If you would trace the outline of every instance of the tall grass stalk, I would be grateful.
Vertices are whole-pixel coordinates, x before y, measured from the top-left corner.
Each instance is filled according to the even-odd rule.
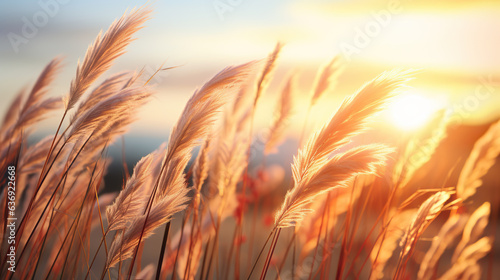
[[[379,116],[401,92],[406,91],[415,71],[395,70],[382,73],[345,98],[331,118],[310,134],[306,127],[316,125],[312,113],[323,96],[333,92],[343,65],[337,56],[320,69],[311,85],[311,96],[303,108],[296,106],[295,93],[299,91],[293,75],[279,82],[278,64],[283,45],[278,42],[266,59],[223,68],[194,92],[170,132],[169,140],[138,161],[130,173],[126,157],[124,135],[140,110],[155,92],[150,81],[159,71],[175,68],[160,66],[151,77],[144,77],[144,69],[138,72],[122,72],[103,77],[151,15],[151,8],[146,6],[127,12],[94,40],[78,67],[65,97],[48,97],[63,61],[56,57],[46,65],[32,87],[19,91],[12,101],[0,126],[0,165],[7,173],[1,177],[0,207],[1,237],[16,244],[15,249],[2,242],[1,277],[5,279],[115,279],[238,279],[243,275],[248,279],[348,279],[435,279],[481,279],[485,273],[492,278],[495,229],[498,206],[497,200],[484,201],[483,193],[490,192],[487,180],[499,155],[500,124],[497,120],[475,143],[463,167],[458,164],[446,167],[450,171],[437,180],[429,178],[425,183],[418,177],[443,163],[437,160],[443,141],[450,141],[445,110],[438,111],[421,131],[401,136],[396,143],[362,143]],[[274,153],[284,159],[280,145],[290,136],[287,130],[291,116],[298,109],[307,110],[299,138],[299,147],[291,163],[291,178],[286,178],[284,169],[270,155]],[[257,122],[257,106],[273,92],[272,79],[284,85],[274,94],[278,97],[274,116],[269,123],[269,133],[258,148],[253,140]],[[104,177],[111,161],[106,151],[121,137],[123,182],[107,182]],[[62,111],[54,133],[33,144],[30,136],[34,128],[56,110]],[[12,200],[16,203],[18,226],[13,237],[7,226],[12,215]],[[12,273],[8,260],[10,251],[15,251],[17,270]],[[104,182],[122,186],[118,193],[107,193]],[[161,229],[163,233],[157,245],[150,237]],[[488,271],[481,261],[489,254]],[[160,251],[149,252],[151,244]]]

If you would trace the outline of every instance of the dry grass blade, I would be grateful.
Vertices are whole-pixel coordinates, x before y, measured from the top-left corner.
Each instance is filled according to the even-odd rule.
[[[26,101],[21,112],[21,117],[29,109],[33,107],[42,100],[45,96],[47,92],[49,86],[55,78],[57,74],[61,68],[62,58],[55,58],[47,65],[39,76],[30,93],[28,96]]]
[[[478,240],[482,236],[485,229],[488,224],[488,220],[490,215],[490,211],[491,207],[489,202],[486,202],[482,205],[471,215],[464,228],[462,238],[458,245],[456,246],[455,251],[452,258],[452,262],[456,262],[460,255],[463,251],[467,245]]]
[[[324,195],[317,197],[311,205],[311,208],[314,212],[304,218],[297,226],[296,231],[296,235],[302,246],[299,257],[299,261],[307,257],[317,246],[318,235],[320,235],[320,228],[327,232],[331,232],[335,227],[340,216],[346,213],[351,206],[353,201],[357,201],[361,193],[359,190],[354,192],[349,188],[347,189],[336,189],[328,193],[328,195]],[[328,218],[331,222],[325,223],[323,220],[323,216]]]
[[[496,159],[500,153],[500,120],[490,127],[486,133],[482,137],[477,140],[471,153],[465,163],[459,178],[457,185],[457,197],[465,201],[468,198],[475,194],[477,188],[482,185],[482,178],[495,163]]]
[[[21,110],[22,103],[24,96],[25,92],[24,88],[23,90],[19,91],[15,98],[14,99],[9,106],[5,114],[4,115],[2,125],[0,129],[0,140],[5,138],[5,134],[6,130],[16,122]]]
[[[466,247],[462,252],[457,260],[457,263],[461,263],[466,261],[469,260],[476,260],[476,261],[488,254],[491,249],[491,241],[492,241],[490,237],[483,237],[474,243]]]
[[[0,160],[0,167],[4,169],[7,167],[5,165],[9,163],[15,155],[15,153],[10,153],[14,151],[19,150],[21,144],[20,141],[21,136],[17,133],[13,133],[19,114],[21,110],[21,106],[25,90],[21,90],[17,95],[8,108],[3,120],[2,124],[0,128],[0,158],[3,160]]]
[[[462,252],[456,262],[454,262],[451,268],[438,279],[444,280],[453,279],[480,279],[480,272],[482,271],[477,269],[478,265],[478,261],[489,253],[492,247],[492,242],[491,238],[487,237],[483,237],[475,243],[468,246]],[[475,278],[465,278],[467,274],[471,273],[470,268],[473,268],[475,272]],[[479,274],[479,277],[476,275]]]
[[[155,271],[155,266],[154,264],[150,264],[143,268],[142,269],[142,270],[135,275],[135,279],[145,279],[143,280],[151,279],[153,278]]]
[[[280,228],[293,226],[302,220],[305,215],[311,211],[306,207],[315,197],[325,192],[337,187],[345,187],[347,183],[357,175],[376,173],[377,167],[384,164],[387,156],[387,155],[394,151],[382,145],[368,145],[351,149],[343,153],[334,156],[322,165],[315,165],[305,172],[305,176],[300,176],[295,168],[298,159],[294,159],[294,164],[292,168],[294,181],[294,187],[287,192],[284,203],[276,215],[275,221],[275,225]]]
[[[142,7],[141,8],[132,10],[131,12],[122,16],[119,20],[114,22],[109,28],[104,35],[99,34],[93,44],[87,50],[83,63],[78,65],[75,79],[71,83],[69,95],[65,99],[65,104],[66,110],[71,109],[90,86],[98,77],[111,67],[113,61],[125,52],[125,49],[132,40],[133,34],[142,28],[143,23],[148,19],[151,11],[148,7]]]
[[[372,263],[372,270],[370,279],[384,279],[384,269],[398,247],[400,239],[402,238],[405,231],[416,214],[416,209],[411,209],[396,214],[390,221],[385,233],[377,240],[371,251],[370,256]]]
[[[197,191],[197,196],[201,190],[201,188],[208,176],[209,164],[209,158],[208,154],[210,147],[210,141],[208,137],[200,149],[199,153],[193,167],[193,186]]]
[[[103,235],[104,233],[104,226],[102,222],[103,216],[102,218],[102,213],[105,213],[106,208],[110,206],[116,198],[118,194],[119,193],[113,192],[111,193],[107,193],[100,195],[98,195],[98,198],[93,207],[92,212],[91,225],[91,229],[92,229],[97,226],[103,226],[100,230]]]
[[[2,132],[0,140],[4,139],[9,134],[13,135],[17,135],[17,131],[34,124],[44,119],[47,113],[58,108],[62,104],[60,98],[45,98],[48,88],[61,68],[61,58],[55,58],[47,65],[39,76],[31,91],[23,105],[21,105],[23,95],[21,91],[11,105],[4,120],[1,131]]]
[[[240,112],[245,111],[244,108],[247,108],[249,103],[250,105],[252,101],[253,103],[253,96],[250,94],[252,93],[249,86],[247,85],[243,85],[240,89],[237,95],[236,95],[233,103],[232,112]]]
[[[132,115],[137,111],[138,107],[147,101],[151,94],[149,89],[142,87],[136,88],[129,88],[122,90],[116,94],[100,102],[80,117],[75,120],[69,133],[67,140],[68,142],[77,141],[81,137],[96,131],[106,131],[116,121]]]
[[[264,92],[267,87],[272,76],[273,71],[275,67],[279,54],[283,46],[282,44],[278,42],[275,47],[272,53],[271,52],[267,58],[266,63],[262,72],[257,82],[257,88],[255,97],[254,102],[254,107],[256,107],[256,105],[262,93],[263,92]]]
[[[96,106],[99,102],[104,100],[110,97],[118,92],[119,90],[124,88],[126,83],[130,79],[130,75],[127,73],[119,73],[121,74],[116,74],[111,77],[107,79],[103,82],[91,92],[87,98],[81,102],[72,118],[71,117],[72,122],[86,112]]]
[[[216,187],[220,196],[229,196],[235,192],[237,184],[241,176],[247,165],[247,159],[246,152],[250,143],[239,134],[236,142],[234,138],[231,139],[227,138],[221,139],[221,140],[217,147],[217,152],[214,165],[214,171],[210,177],[213,190]]]
[[[39,76],[31,91],[23,105],[22,106],[23,91],[20,92],[14,100],[8,110],[1,128],[0,131],[0,143],[9,139],[14,139],[19,136],[20,131],[46,118],[46,114],[59,108],[62,103],[60,98],[45,98],[49,86],[52,82],[60,69],[61,59],[55,58],[47,65]]]
[[[209,171],[209,191],[211,195],[216,194],[220,196],[229,196],[234,193],[236,186],[241,176],[247,165],[248,158],[247,153],[250,143],[248,139],[248,134],[249,124],[248,119],[251,109],[251,103],[247,103],[249,96],[244,93],[235,99],[233,104],[229,104],[224,112],[224,116],[218,127],[216,128],[217,132],[210,153],[211,159],[211,167]]]
[[[278,101],[276,109],[274,118],[270,129],[269,136],[266,143],[264,153],[267,154],[273,153],[276,147],[282,140],[284,131],[286,127],[287,123],[293,112],[294,102],[294,97],[293,92],[295,85],[295,76],[291,76],[288,80],[283,90],[282,90],[280,99]]]
[[[340,57],[336,56],[318,72],[314,87],[313,95],[311,101],[310,106],[314,106],[321,97],[325,94],[333,89],[336,85],[338,77],[342,71],[342,66],[340,62]]]
[[[56,97],[54,98],[48,98],[26,109],[19,118],[16,127],[26,127],[34,124],[44,119],[47,113],[55,110],[60,108],[61,104],[61,98]]]
[[[186,186],[184,175],[184,170],[190,158],[193,148],[202,140],[206,138],[210,131],[213,123],[221,107],[227,103],[232,88],[239,87],[253,68],[255,62],[250,62],[245,64],[233,67],[227,67],[216,75],[201,88],[194,93],[187,103],[178,122],[174,126],[171,134],[159,179],[159,185],[155,185],[154,189],[150,196],[145,213],[142,227],[137,236],[138,240],[134,246],[140,243],[143,237],[147,238],[147,232],[155,228],[153,227],[147,228],[152,207],[156,207],[155,200],[167,198],[183,192],[189,190]],[[162,244],[162,250],[160,254],[159,263],[162,263],[168,235],[169,226],[167,225]],[[130,267],[130,274],[133,268],[137,251],[132,248],[130,253],[133,258],[132,264]],[[157,276],[162,272],[159,266]],[[156,227],[162,224],[160,222]]]
[[[241,90],[239,89],[246,82],[248,77],[254,70],[257,64],[256,60],[247,63],[235,66],[230,66],[225,68],[214,76],[199,89],[196,91],[188,102],[188,105],[195,106],[197,104],[201,104],[209,99],[216,98],[217,95],[224,95],[223,101],[229,99],[229,95],[228,91],[235,89]],[[187,111],[188,106],[186,106]]]
[[[175,155],[184,155],[190,153],[200,140],[206,138],[209,133],[216,116],[222,106],[228,102],[231,89],[239,87],[253,69],[255,63],[251,62],[242,65],[226,68],[217,74],[200,89],[195,92],[186,105],[180,119],[174,127],[171,134],[171,139],[169,142],[167,158],[171,158]]]
[[[186,189],[187,185],[184,173],[184,171],[190,159],[189,155],[185,157],[176,157],[171,160],[167,163],[165,171],[160,180],[160,185],[164,191],[159,194],[160,198],[167,196],[180,191],[180,189]]]
[[[385,103],[396,94],[396,90],[408,79],[409,72],[385,72],[367,84],[353,96],[346,98],[339,109],[327,124],[326,124],[309,139],[304,148],[300,149],[292,167],[294,186],[287,194],[280,210],[277,214],[275,220],[275,225],[279,227],[292,226],[301,219],[308,212],[304,208],[315,196],[338,185],[342,186],[344,184],[356,175],[366,173],[373,173],[375,166],[382,163],[390,150],[382,146],[372,146],[357,148],[336,156],[330,159],[330,154],[350,141],[351,137],[362,132],[367,122],[384,107]],[[346,161],[350,165],[337,164]]]
[[[422,261],[418,274],[418,279],[431,279],[437,264],[440,258],[443,254],[446,248],[452,244],[455,239],[462,231],[464,227],[468,217],[464,215],[454,215],[449,217],[449,218],[446,222],[442,227],[437,236],[435,236],[432,242],[431,246],[427,251]]]
[[[43,163],[50,147],[51,141],[53,138],[52,134],[51,136],[47,136],[41,140],[36,144],[27,148],[20,158],[20,163],[19,161],[18,167],[20,171],[26,173],[30,173],[41,170]]]
[[[193,244],[189,245],[191,246],[191,254],[189,254],[190,251],[185,249],[180,251],[178,262],[178,272],[180,279],[193,280],[195,279],[196,272],[200,265],[200,261],[202,254],[203,236],[208,232],[200,233],[202,232],[197,232],[192,240]],[[189,262],[189,268],[187,266]],[[189,277],[186,276],[189,275]]]
[[[227,104],[232,88],[239,87],[253,69],[255,63],[251,62],[245,64],[233,67],[228,67],[217,74],[200,89],[195,92],[188,102],[179,120],[174,127],[172,131],[168,146],[165,162],[168,166],[163,177],[161,185],[161,192],[164,196],[172,182],[180,180],[176,174],[180,174],[174,168],[181,170],[180,175],[187,164],[183,159],[189,158],[192,150],[200,141],[208,136],[216,117],[223,105]],[[173,161],[184,162],[180,167],[169,162]]]
[[[148,189],[145,183],[151,183],[150,176],[152,167],[151,166],[157,157],[164,155],[158,150],[141,159],[134,168],[133,175],[128,179],[124,188],[115,200],[113,204],[106,209],[106,214],[109,226],[109,230],[113,230],[124,229],[132,219],[143,212],[147,201],[147,196],[145,192]]]
[[[409,79],[408,76],[411,72],[391,71],[382,74],[367,84],[360,90],[356,94],[345,99],[341,106],[330,121],[312,135],[297,157],[294,161],[294,174],[301,179],[312,168],[316,168],[323,165],[327,160],[329,155],[335,150],[348,143],[352,137],[364,131],[366,123],[370,121],[372,117],[383,109],[386,102],[396,95],[398,89],[403,86],[403,83]]]
[[[47,156],[51,143],[53,136],[47,136],[34,145],[29,147],[21,154],[18,165],[19,178],[18,181],[19,182],[17,190],[18,196],[27,195],[24,193],[29,185],[29,180],[30,176],[34,174],[38,175],[41,171],[44,162]]]
[[[419,208],[417,213],[412,221],[410,225],[407,229],[403,238],[401,241],[400,246],[403,246],[400,258],[400,262],[407,255],[414,246],[420,236],[425,228],[440,214],[443,208],[445,203],[450,197],[450,192],[441,191],[436,193],[427,199]]]
[[[135,249],[138,245],[141,234],[144,240],[153,234],[154,229],[171,220],[172,216],[176,213],[184,210],[189,199],[188,195],[189,189],[187,188],[176,188],[177,192],[163,198],[154,205],[152,207],[148,217],[146,214],[140,215],[133,219],[130,226],[124,230],[124,234],[118,234],[111,246],[107,259],[107,266],[112,267],[119,262],[132,257]],[[142,230],[145,223],[144,232]]]

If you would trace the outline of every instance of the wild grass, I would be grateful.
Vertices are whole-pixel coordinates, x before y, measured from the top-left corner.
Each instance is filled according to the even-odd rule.
[[[410,195],[405,192],[415,173],[430,159],[446,135],[447,125],[445,111],[439,112],[424,131],[407,139],[398,147],[380,143],[357,145],[354,137],[364,133],[395,96],[404,92],[414,75],[413,71],[396,70],[384,72],[347,97],[329,120],[309,135],[306,130],[310,111],[322,96],[333,93],[343,66],[338,57],[326,63],[313,83],[299,147],[291,165],[291,184],[287,187],[279,171],[285,167],[270,166],[265,159],[289,136],[290,118],[297,110],[295,74],[284,81],[260,162],[250,162],[256,106],[266,98],[283,45],[278,43],[267,58],[225,68],[193,93],[172,130],[168,141],[137,162],[131,174],[126,173],[120,193],[105,193],[103,178],[111,159],[107,155],[108,147],[124,134],[140,109],[155,92],[142,73],[125,72],[112,75],[99,84],[95,83],[125,51],[135,32],[142,28],[151,11],[147,6],[126,13],[90,45],[64,98],[46,97],[61,68],[62,60],[57,57],[47,64],[29,92],[22,90],[11,103],[0,128],[2,184],[0,206],[2,249],[1,278],[7,279],[258,279],[480,279],[492,273],[492,265],[484,262],[486,255],[492,260],[493,240],[490,213],[499,206],[479,199],[476,193],[499,154],[500,123],[494,124],[476,143],[455,185],[444,184],[416,186]],[[33,144],[26,144],[30,133],[48,114],[63,111],[56,133]],[[13,242],[8,244],[12,190],[6,187],[13,167],[16,175],[15,198],[17,225]],[[16,272],[10,272],[7,254],[11,244],[15,244]],[[421,146],[426,146],[424,155],[415,156]],[[475,208],[466,202],[471,200],[483,205]],[[159,235],[161,242],[150,240],[153,234]],[[152,242],[156,251],[144,249]]]

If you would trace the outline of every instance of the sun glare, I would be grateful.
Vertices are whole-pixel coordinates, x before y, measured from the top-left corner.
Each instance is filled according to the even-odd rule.
[[[394,125],[400,129],[407,130],[415,130],[425,125],[436,111],[437,111],[438,107],[436,102],[422,95],[415,93],[408,93],[398,97],[390,104],[389,111],[389,118]]]

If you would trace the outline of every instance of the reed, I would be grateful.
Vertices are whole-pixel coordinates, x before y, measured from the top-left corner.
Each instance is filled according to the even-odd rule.
[[[152,10],[146,6],[127,12],[96,38],[87,50],[65,97],[50,97],[57,75],[62,70],[62,58],[55,58],[48,63],[32,86],[19,91],[9,106],[0,127],[0,157],[3,171],[0,207],[1,238],[15,242],[15,249],[2,242],[1,278],[6,279],[154,279],[255,279],[258,271],[261,279],[480,279],[485,271],[483,259],[494,250],[494,224],[497,200],[484,201],[478,193],[500,153],[500,122],[495,122],[475,144],[454,185],[446,178],[432,186],[421,186],[415,176],[432,164],[441,142],[449,137],[445,111],[439,111],[420,133],[405,136],[399,147],[386,143],[362,143],[358,140],[371,128],[379,115],[398,94],[406,90],[415,71],[393,70],[380,74],[344,100],[328,120],[309,136],[304,129],[315,120],[306,120],[301,137],[308,140],[300,144],[291,164],[291,178],[285,177],[285,168],[274,163],[272,155],[291,134],[291,115],[300,110],[309,110],[334,89],[344,64],[339,57],[327,61],[310,84],[313,92],[303,108],[295,101],[300,88],[294,75],[280,82],[275,114],[261,143],[253,143],[256,107],[268,98],[263,92],[274,90],[272,83],[283,45],[278,42],[267,58],[224,68],[194,91],[171,130],[168,140],[136,163],[131,174],[125,174],[118,193],[109,193],[104,185],[104,177],[112,160],[107,149],[124,135],[142,108],[156,92],[142,72],[121,72],[102,77],[131,42],[135,33],[143,27]],[[62,116],[54,133],[31,144],[31,133],[41,121],[60,111]],[[16,204],[17,226],[14,239],[8,227],[13,200]],[[9,270],[9,251],[16,252],[16,273]],[[151,237],[162,231],[161,242]],[[158,247],[152,253],[148,248],[152,245]]]

